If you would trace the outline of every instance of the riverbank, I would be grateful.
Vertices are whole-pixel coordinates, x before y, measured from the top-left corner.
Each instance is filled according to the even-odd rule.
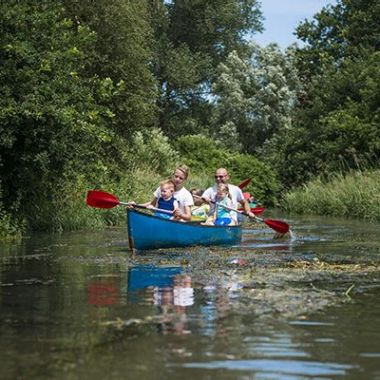
[[[286,194],[281,202],[282,209],[289,213],[334,216],[340,216],[350,218],[356,218],[371,221],[380,221],[380,170],[375,171],[355,172],[345,176],[341,175],[336,175],[328,180],[320,178],[310,182],[302,187]],[[87,228],[99,228],[112,225],[123,225],[125,218],[123,207],[116,207],[110,210],[96,210],[86,206],[85,201],[87,188],[83,188],[82,191],[71,191],[61,192],[61,196],[54,200],[56,213],[54,220],[46,218],[46,230],[60,231],[64,230],[71,231]],[[105,190],[110,191],[123,200],[147,201],[149,193],[146,189],[155,187],[161,177],[156,173],[149,173],[142,171],[129,176],[127,180],[117,187],[107,186]],[[0,210],[0,240],[20,239],[25,231],[22,225],[13,224],[11,216]],[[194,187],[205,188],[208,184],[209,176],[193,175],[188,184],[188,188]]]
[[[301,188],[297,189],[286,194],[283,201],[282,206],[285,211],[301,214],[310,214],[359,218],[370,221],[380,221],[380,169],[373,171],[359,171],[346,175],[336,175],[330,179],[326,180],[320,178],[308,183]]]

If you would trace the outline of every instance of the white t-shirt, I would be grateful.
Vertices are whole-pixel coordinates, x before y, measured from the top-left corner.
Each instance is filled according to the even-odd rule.
[[[179,207],[182,213],[186,212],[185,211],[185,206],[189,206],[190,208],[194,204],[192,195],[191,194],[186,188],[182,187],[181,189],[173,193],[174,198],[178,201]],[[158,199],[161,197],[161,191],[159,186],[154,193],[154,197]]]
[[[237,209],[238,205],[244,198],[242,191],[239,187],[231,184],[228,184],[229,192],[230,197],[232,201],[232,203],[231,207]],[[217,185],[214,185],[214,186],[207,189],[205,191],[202,195],[202,198],[206,198],[211,200],[211,201],[215,202],[216,198],[217,190]],[[212,215],[215,209],[215,205],[211,204],[209,215]]]

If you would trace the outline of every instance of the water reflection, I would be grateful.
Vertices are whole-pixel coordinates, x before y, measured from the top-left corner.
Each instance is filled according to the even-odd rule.
[[[159,332],[165,334],[172,333],[179,335],[191,333],[186,326],[188,321],[186,313],[186,309],[194,304],[194,289],[193,289],[190,276],[183,273],[183,268],[178,266],[170,267],[149,266],[136,266],[128,270],[128,303],[149,303],[157,307],[159,311],[158,318],[155,318]]]
[[[88,298],[88,304],[98,306],[107,306],[116,305],[120,303],[120,288],[115,280],[105,279],[102,278],[95,281],[90,282],[87,288]]]
[[[182,267],[178,266],[168,266],[162,267],[151,265],[142,265],[140,266],[135,266],[128,269],[128,292],[135,292],[151,287],[162,288],[169,287],[173,287],[174,281],[174,277],[182,273]]]
[[[324,376],[341,376],[346,374],[348,370],[353,368],[353,366],[334,363],[324,363],[304,361],[275,360],[261,359],[257,359],[255,360],[238,360],[216,361],[205,363],[190,363],[185,365],[186,368],[221,369],[237,371],[247,371],[255,373],[258,372],[257,376],[255,375],[254,379],[282,379],[280,380],[290,379],[299,380],[307,378],[329,379]]]
[[[262,379],[379,379],[380,336],[378,326],[380,322],[379,277],[375,265],[379,260],[379,225],[337,220],[314,219],[293,222],[296,241],[274,241],[272,231],[265,230],[246,230],[243,245],[230,248],[198,248],[151,252],[131,258],[119,243],[126,240],[124,231],[111,229],[98,233],[32,237],[19,245],[4,247],[0,268],[0,336],[2,379],[80,379],[167,378],[175,378]],[[334,308],[322,302],[319,314],[313,307],[316,300],[329,300],[330,289],[348,302]],[[352,277],[356,264],[375,263],[362,278]],[[329,265],[342,264],[333,276],[328,274]],[[355,287],[349,299],[344,293],[353,283]],[[304,318],[286,317],[285,312],[304,315]],[[372,297],[364,295],[371,290]]]

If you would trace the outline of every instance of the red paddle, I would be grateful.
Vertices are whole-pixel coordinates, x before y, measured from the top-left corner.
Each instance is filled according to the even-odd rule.
[[[269,219],[267,218],[264,219],[259,217],[255,215],[254,218],[257,221],[265,223],[266,225],[274,230],[279,233],[282,234],[289,232],[290,228],[289,224],[280,220]],[[244,211],[239,211],[235,209],[216,202],[214,201],[209,201],[212,203],[216,205],[235,212],[245,215],[249,217],[248,213]]]
[[[251,212],[252,212],[257,216],[261,214],[265,211],[265,207],[261,206],[254,206],[256,207],[251,207]],[[238,207],[238,211],[243,211],[243,209],[239,208]]]
[[[97,190],[92,190],[87,193],[86,201],[87,205],[97,208],[108,209],[112,208],[118,205],[130,205],[133,207],[142,208],[160,212],[169,214],[173,214],[171,211],[154,208],[148,208],[147,206],[128,203],[129,202],[121,202],[118,198],[111,194],[103,191]],[[260,218],[255,215],[254,219],[261,222],[265,223],[269,227],[279,233],[284,234],[290,231],[290,225],[285,222],[279,220],[269,219],[264,219]],[[246,212],[237,210],[233,208],[212,201],[210,202],[226,209],[248,216]]]
[[[245,188],[251,181],[251,178],[248,178],[246,179],[239,184],[238,187],[241,189]]]
[[[156,208],[150,208],[146,206],[132,203],[124,202],[120,201],[117,197],[112,194],[103,191],[97,190],[92,190],[87,193],[86,201],[87,205],[92,207],[104,209],[109,209],[119,205],[129,205],[133,207],[139,208],[146,209],[159,212],[169,214],[174,214],[170,211]]]
[[[257,221],[265,223],[266,225],[274,230],[279,233],[282,234],[289,232],[290,228],[289,224],[280,220],[269,219],[265,218],[265,219],[259,217],[255,215],[254,218]],[[248,213],[244,211],[239,211],[236,209],[224,205],[211,200],[210,199],[210,203],[214,204],[221,207],[231,211],[245,215],[249,217]],[[194,195],[194,197],[198,198],[202,198],[201,197]]]
[[[128,205],[128,203],[119,201],[119,199],[113,195],[109,193],[103,191],[97,190],[90,190],[92,191],[88,191],[86,201],[87,205],[97,208],[108,209],[112,208],[118,205]]]

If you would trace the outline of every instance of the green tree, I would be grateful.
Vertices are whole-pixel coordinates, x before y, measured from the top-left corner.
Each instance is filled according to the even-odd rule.
[[[298,27],[297,32],[299,37],[305,41],[306,45],[298,49],[295,54],[297,66],[303,85],[303,92],[299,94],[299,104],[293,116],[293,126],[289,133],[281,139],[281,158],[277,161],[283,166],[279,169],[281,178],[288,186],[300,184],[320,174],[328,174],[333,171],[344,171],[378,165],[379,156],[380,136],[378,129],[380,82],[378,72],[380,24],[379,20],[380,0],[363,1],[341,0],[336,5],[325,8],[315,16],[312,21],[307,21]]]
[[[213,131],[214,135],[232,148],[240,146],[244,152],[252,153],[262,150],[264,144],[271,140],[273,136],[283,130],[289,129],[291,125],[291,111],[296,102],[296,95],[299,85],[295,68],[289,55],[283,54],[277,45],[273,44],[263,48],[253,44],[251,56],[247,59],[240,58],[236,52],[230,53],[225,63],[220,63],[217,78],[213,86],[216,97],[216,105],[213,123]]]
[[[149,18],[148,4],[146,0],[137,1],[131,0],[97,0],[99,1],[85,0],[79,2],[75,0],[64,0],[65,8],[65,13],[77,26],[84,25],[94,33],[95,42],[92,49],[88,51],[88,55],[81,74],[89,78],[109,78],[104,88],[98,94],[97,101],[113,110],[112,127],[119,134],[128,138],[133,132],[154,124],[156,113],[155,101],[157,96],[155,79],[152,74],[150,64],[152,59],[153,33]],[[110,88],[113,96],[108,96]]]
[[[35,1],[31,0],[20,2],[14,0],[0,3],[1,30],[0,61],[0,173],[3,202],[6,211],[17,217],[19,221],[46,217],[46,224],[54,212],[54,201],[62,196],[61,191],[69,184],[74,182],[81,173],[90,173],[94,175],[96,170],[102,170],[102,159],[107,156],[107,148],[114,136],[106,127],[113,115],[112,111],[107,107],[97,104],[94,93],[105,87],[106,83],[99,78],[82,78],[80,73],[86,62],[86,52],[94,47],[94,34],[85,26],[80,25],[74,28],[71,20],[64,17],[61,1]]]
[[[380,47],[379,37],[380,29],[379,15],[380,13],[380,0],[338,0],[336,5],[326,7],[316,14],[311,21],[306,21],[298,26],[296,31],[298,38],[307,44],[298,51],[298,63],[300,71],[305,81],[311,76],[324,72],[326,65],[332,65],[337,69],[344,61],[345,57],[361,57],[364,51],[377,51]]]
[[[159,126],[167,134],[172,137],[182,134],[194,133],[200,130],[208,128],[212,106],[208,100],[210,92],[210,86],[215,74],[217,65],[226,59],[229,53],[234,50],[242,54],[248,50],[248,44],[244,37],[248,33],[256,32],[262,30],[261,19],[261,14],[256,0],[175,0],[171,1],[155,0],[150,0],[151,18],[155,33],[156,45],[153,63],[153,71],[158,81],[160,94],[158,103],[159,111]]]

